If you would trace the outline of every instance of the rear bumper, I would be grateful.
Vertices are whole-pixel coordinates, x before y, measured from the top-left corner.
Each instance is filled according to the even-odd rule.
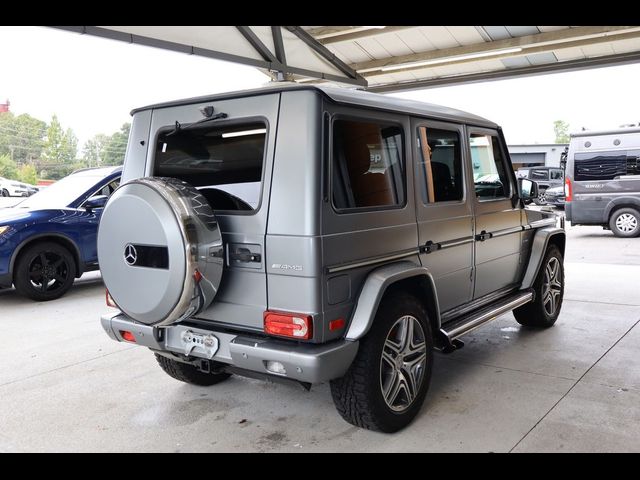
[[[181,356],[183,360],[204,359],[223,363],[252,372],[309,383],[320,383],[343,376],[351,364],[357,352],[358,342],[342,340],[320,345],[297,343],[242,334],[239,335],[182,325],[160,328],[151,327],[134,321],[121,313],[102,315],[101,320],[102,326],[109,336],[116,341],[125,341],[119,331],[127,331],[133,333],[137,344],[161,352],[170,352]],[[218,343],[215,353],[202,347],[191,348],[181,340],[186,332],[203,335],[213,335]],[[275,374],[267,370],[266,366],[269,361],[282,363],[286,374]]]

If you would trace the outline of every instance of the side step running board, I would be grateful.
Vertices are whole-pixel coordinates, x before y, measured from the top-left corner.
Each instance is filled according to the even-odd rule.
[[[529,302],[533,299],[533,294],[532,290],[524,290],[516,293],[445,324],[440,331],[445,340],[445,348],[442,350],[447,353],[464,346],[457,338],[485,324],[494,319],[498,316],[513,310]]]

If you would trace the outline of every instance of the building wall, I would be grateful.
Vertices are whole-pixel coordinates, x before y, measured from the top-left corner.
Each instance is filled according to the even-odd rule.
[[[529,166],[545,166],[560,167],[560,158],[563,151],[569,144],[534,144],[530,145],[508,145],[508,149],[514,165],[515,170],[522,167]]]

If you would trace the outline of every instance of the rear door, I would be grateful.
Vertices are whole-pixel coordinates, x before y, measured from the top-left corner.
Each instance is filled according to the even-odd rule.
[[[179,178],[195,186],[211,204],[221,229],[225,248],[225,268],[219,290],[212,305],[198,317],[221,324],[259,331],[263,330],[263,313],[267,308],[267,277],[265,271],[265,238],[280,95],[276,93],[245,98],[221,100],[154,110],[152,116],[151,135],[146,174]],[[220,119],[204,122],[194,128],[188,125],[206,119],[203,113],[207,107],[213,107],[213,115],[224,114]],[[183,126],[176,131],[176,122]]]
[[[469,152],[473,168],[472,187],[475,191],[475,260],[476,272],[473,297],[476,299],[496,291],[516,284],[518,275],[521,247],[521,210],[518,203],[513,202],[512,198],[516,193],[515,179],[510,164],[506,159],[507,153],[500,136],[496,130],[471,127],[468,131]]]
[[[473,195],[469,195],[465,183],[466,169],[463,160],[464,130],[462,126],[450,123],[413,119],[412,125],[415,165],[415,198],[421,261],[433,275],[437,291],[440,309],[444,312],[471,300],[472,292],[473,244],[473,218],[472,205]]]

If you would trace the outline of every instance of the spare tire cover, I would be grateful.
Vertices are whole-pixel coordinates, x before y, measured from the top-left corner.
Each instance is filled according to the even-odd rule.
[[[134,180],[122,185],[113,193],[104,210],[98,231],[98,256],[104,282],[117,306],[130,317],[146,325],[166,326],[198,313],[210,304],[220,284],[224,265],[224,259],[221,233],[211,207],[203,196],[191,185],[173,178],[148,177]]]

